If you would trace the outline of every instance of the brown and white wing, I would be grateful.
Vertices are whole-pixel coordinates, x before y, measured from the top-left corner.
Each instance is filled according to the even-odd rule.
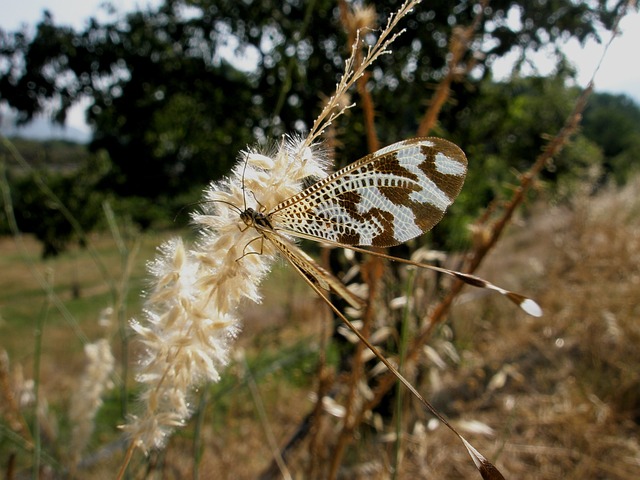
[[[441,220],[446,210],[461,191],[467,169],[467,160],[462,150],[451,142],[438,138],[430,137],[405,140],[383,148],[338,171],[279,204],[270,211],[268,215],[274,229],[293,235],[349,245],[386,247],[399,244],[416,237],[429,230]]]

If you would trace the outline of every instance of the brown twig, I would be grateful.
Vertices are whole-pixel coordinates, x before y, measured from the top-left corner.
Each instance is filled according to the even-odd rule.
[[[375,126],[375,109],[373,99],[370,92],[367,88],[367,83],[370,77],[370,72],[366,71],[356,82],[356,89],[360,98],[360,105],[362,109],[366,135],[368,151],[373,152],[379,149],[380,145]],[[339,3],[341,21],[347,33],[347,44],[351,46],[357,42],[359,37],[359,31],[366,29],[371,29],[375,11],[373,7],[366,9],[360,8],[355,11],[349,7],[345,0],[341,0]],[[355,52],[355,65],[362,65],[363,61],[363,53],[361,48],[357,48]]]
[[[475,16],[473,22],[468,27],[458,27],[453,30],[450,42],[449,51],[449,57],[447,73],[437,87],[434,95],[426,112],[421,121],[417,131],[417,136],[427,136],[434,127],[441,110],[444,105],[449,98],[451,89],[451,84],[464,76],[473,67],[473,63],[470,63],[465,66],[462,65],[462,60],[464,56],[469,50],[472,38],[476,31],[484,14],[484,10],[488,3],[488,0],[481,1],[481,8]]]
[[[349,391],[345,405],[346,409],[345,420],[336,443],[329,474],[327,478],[335,479],[347,446],[353,438],[353,434],[361,421],[361,414],[355,410],[359,405],[358,388],[364,369],[363,353],[368,347],[362,342],[358,342],[352,355],[352,370],[349,379]],[[377,288],[383,276],[383,261],[377,257],[372,257],[362,268],[363,281],[368,285],[368,296],[365,310],[362,317],[363,325],[361,332],[365,338],[369,338],[374,320],[375,302],[378,293]]]
[[[332,479],[336,478],[347,446],[353,438],[353,434],[359,423],[355,421],[355,412],[358,407],[358,386],[364,371],[363,354],[366,347],[362,342],[358,342],[352,355],[352,366],[349,378],[348,392],[345,405],[345,420],[337,440],[329,468],[328,478]],[[380,145],[375,126],[375,111],[373,99],[366,86],[370,73],[366,72],[356,81],[356,86],[360,99],[360,104],[362,108],[367,138],[368,151],[373,152],[379,149]],[[369,287],[369,292],[366,307],[364,312],[362,333],[365,337],[369,337],[374,318],[373,309],[375,297],[377,293],[376,286],[382,278],[382,263],[379,258],[373,257],[362,268],[363,280]],[[348,45],[354,45],[358,40],[361,29],[371,28],[374,9],[353,11],[347,6],[346,2],[342,0],[340,4],[341,20],[347,32],[347,39]],[[363,54],[360,47],[355,52],[355,65],[363,65]]]

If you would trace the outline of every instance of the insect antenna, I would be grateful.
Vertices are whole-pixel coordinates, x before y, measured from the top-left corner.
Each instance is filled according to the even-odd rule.
[[[243,198],[243,207],[242,211],[246,211],[248,207],[247,206],[247,192],[245,184],[246,172],[247,167],[249,158],[249,154],[248,151],[245,155],[245,159],[242,172],[241,181],[241,186]],[[266,211],[266,206],[261,203],[258,199],[253,191],[248,191],[253,197],[255,201],[259,207],[259,211],[262,213]]]
[[[245,176],[249,158],[249,152],[245,152],[245,158],[241,179],[241,186],[243,198],[243,207],[242,211],[246,211],[247,209],[246,195],[245,182]],[[254,197],[255,199],[255,194]]]
[[[243,210],[239,207],[233,203],[225,200],[217,199],[210,199],[208,200],[204,200],[196,202],[193,202],[181,208],[178,214],[188,206],[200,206],[205,205],[209,203],[221,203],[226,205],[230,207],[234,210],[239,214],[241,214]]]
[[[179,208],[175,215],[173,219],[174,224],[175,223],[180,215],[188,208],[191,209],[194,207],[198,207],[211,201],[207,200],[199,200],[201,201],[191,202],[186,204]]]
[[[234,204],[230,202],[223,200],[209,200],[206,202],[216,203],[220,203],[225,204],[230,207],[234,210],[239,214],[241,214],[243,210],[241,208]]]

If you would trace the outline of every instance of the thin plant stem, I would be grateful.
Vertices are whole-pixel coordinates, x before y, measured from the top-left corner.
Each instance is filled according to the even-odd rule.
[[[126,477],[127,469],[129,465],[136,447],[135,443],[133,442],[129,442],[124,458],[121,464],[120,468],[116,477],[117,480],[121,480]]]
[[[374,45],[368,48],[366,53],[359,64],[356,64],[356,53],[359,48],[360,36],[356,35],[356,40],[352,46],[352,53],[345,63],[345,69],[333,95],[329,98],[320,114],[316,119],[307,136],[303,147],[310,147],[328,126],[353,105],[340,107],[342,95],[348,91],[365,72],[367,68],[381,56],[390,53],[389,47],[404,30],[392,34],[399,21],[406,16],[421,0],[407,0],[395,13],[390,16],[385,27]]]
[[[252,373],[249,365],[245,358],[243,358],[245,374],[251,395],[259,417],[262,428],[273,457],[279,468],[281,476],[286,480],[292,480],[292,477],[281,455],[270,425],[268,421],[267,415],[261,395]]]
[[[331,462],[328,478],[333,479],[337,478],[338,471],[348,444],[352,441],[354,432],[358,425],[357,414],[358,386],[364,373],[363,352],[368,346],[365,342],[358,342],[352,355],[352,370],[349,380],[349,390],[345,407],[345,421],[337,442]],[[363,328],[357,335],[368,339],[374,319],[375,307],[375,300],[378,294],[377,287],[383,273],[383,266],[380,258],[372,257],[362,270],[364,282],[369,286],[368,296],[363,316]]]
[[[115,287],[114,298],[114,310],[116,314],[121,347],[121,357],[120,362],[121,368],[120,397],[122,418],[126,418],[128,407],[128,383],[127,383],[129,367],[129,335],[127,326],[126,305],[126,301],[129,288],[129,282],[141,243],[138,236],[130,249],[121,234],[114,211],[108,202],[103,202],[103,208],[109,229],[119,251],[122,269],[122,273]]]
[[[77,220],[62,201],[59,198],[49,187],[46,182],[42,177],[24,158],[12,143],[0,134],[0,142],[11,152],[12,156],[18,165],[33,175],[36,184],[39,188],[59,210],[72,227],[75,233],[78,237],[86,246],[96,266],[100,272],[104,282],[110,285],[112,293],[114,291],[113,284],[113,280],[105,264],[101,259],[89,237]]]
[[[333,317],[329,318],[325,318],[321,320],[321,329],[319,351],[319,356],[317,366],[317,375],[318,383],[316,391],[317,398],[310,419],[311,424],[310,429],[311,434],[309,442],[310,461],[307,466],[306,478],[314,478],[314,472],[319,471],[321,462],[320,457],[321,445],[320,430],[323,407],[323,400],[329,391],[334,381],[334,376],[330,374],[329,368],[327,368],[327,352],[331,335],[330,329],[333,327]],[[325,259],[325,263],[328,262],[328,251],[326,250],[322,252]]]
[[[398,351],[398,369],[403,373],[405,364],[405,357],[408,344],[409,334],[409,321],[411,310],[411,299],[413,294],[413,290],[415,277],[415,270],[409,269],[405,293],[406,303],[403,309]],[[401,460],[403,425],[403,416],[404,388],[399,379],[396,384],[395,407],[396,405],[395,426],[395,431],[396,437],[394,447],[392,478],[398,478]]]
[[[344,323],[351,331],[375,356],[389,371],[393,377],[401,382],[418,401],[433,415],[453,433],[457,436],[466,449],[474,464],[485,480],[504,480],[502,474],[458,432],[456,428],[426,399],[419,392],[398,370],[394,364],[381,353],[367,338],[330,300],[320,287],[305,275],[299,266],[292,264],[304,280],[326,304]],[[352,427],[350,431],[353,432],[353,428],[361,423],[365,412],[371,410],[369,406],[371,402],[364,402],[365,408],[361,408],[355,421],[351,423]],[[330,475],[327,478],[336,478]]]
[[[462,60],[464,56],[469,50],[473,36],[479,25],[489,0],[482,0],[480,3],[481,7],[470,26],[454,29],[450,39],[449,58],[446,76],[439,82],[428,109],[423,117],[417,130],[417,136],[427,136],[432,129],[434,128],[442,108],[450,96],[451,88],[451,84],[458,79],[463,78],[474,65],[472,62],[465,67],[462,66]]]
[[[42,342],[46,321],[49,316],[51,306],[53,302],[50,293],[46,298],[42,313],[38,318],[34,334],[34,370],[33,374],[34,386],[34,410],[33,429],[32,427],[34,441],[33,462],[31,477],[35,480],[39,479],[39,475],[41,460],[41,442],[40,405],[41,366],[42,356]]]
[[[88,339],[80,327],[73,314],[69,311],[64,303],[55,292],[53,287],[37,267],[24,242],[22,234],[18,227],[14,212],[9,183],[6,174],[6,166],[3,155],[0,159],[0,189],[2,193],[4,208],[10,232],[26,264],[42,290],[46,293],[48,298],[62,315],[73,330],[75,335],[81,340],[83,344],[88,343]]]
[[[209,389],[204,388],[200,397],[193,436],[193,453],[194,457],[192,479],[197,480],[200,478],[200,466],[202,458],[203,447],[202,440],[202,428],[204,424],[206,416],[206,412],[209,399]]]
[[[26,453],[33,454],[34,446],[33,442],[25,440],[24,438],[11,429],[4,424],[0,424],[0,434],[5,441],[9,441],[15,447]],[[62,468],[58,460],[45,452],[41,450],[40,457],[43,460],[49,465],[55,468]],[[7,474],[4,478],[9,479],[14,478]]]

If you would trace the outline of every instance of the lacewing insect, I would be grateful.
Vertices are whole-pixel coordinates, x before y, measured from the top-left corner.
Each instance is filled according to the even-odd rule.
[[[247,229],[253,227],[263,239],[273,244],[315,290],[324,297],[319,289],[334,292],[355,308],[361,308],[365,302],[353,293],[337,278],[321,267],[299,247],[287,239],[283,234],[322,242],[371,254],[448,274],[476,287],[491,289],[505,296],[530,315],[540,316],[542,311],[536,302],[522,295],[504,289],[476,276],[370,251],[360,247],[388,247],[400,244],[427,232],[440,221],[461,190],[467,171],[467,160],[463,151],[452,142],[434,137],[410,139],[395,143],[370,154],[325,178],[280,203],[266,213],[247,208],[239,214]]]

